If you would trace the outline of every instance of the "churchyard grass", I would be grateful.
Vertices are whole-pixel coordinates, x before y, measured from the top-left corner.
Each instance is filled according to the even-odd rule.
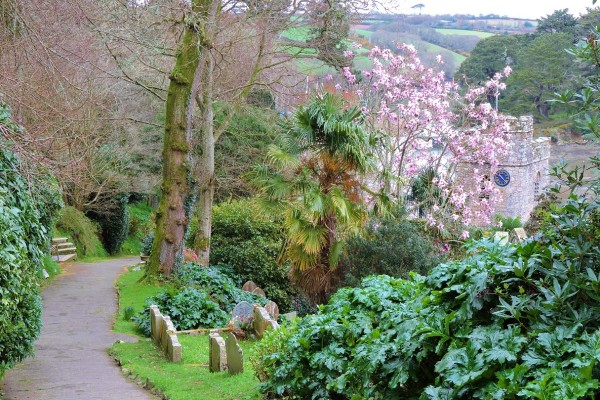
[[[121,364],[123,372],[136,382],[161,393],[171,400],[203,399],[210,400],[238,400],[261,399],[258,389],[259,383],[247,359],[249,351],[257,342],[240,341],[245,360],[243,373],[232,376],[228,372],[210,373],[209,368],[208,336],[191,336],[179,334],[178,337],[183,349],[181,363],[170,363],[165,359],[163,351],[156,347],[149,338],[142,338],[136,343],[115,343],[109,352]],[[119,310],[113,329],[118,332],[141,336],[134,323],[123,319],[124,309],[129,306],[134,308],[136,312],[143,309],[145,298],[164,290],[165,286],[156,286],[140,281],[144,274],[144,270],[136,271],[130,270],[119,277],[116,284],[119,291]]]

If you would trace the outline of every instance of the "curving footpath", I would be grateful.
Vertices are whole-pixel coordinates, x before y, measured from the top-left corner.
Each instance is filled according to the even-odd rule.
[[[116,340],[135,341],[130,337],[113,333],[111,327],[117,305],[114,281],[124,267],[136,263],[140,258],[126,258],[90,264],[76,263],[68,264],[61,275],[43,291],[43,326],[40,337],[36,344],[35,358],[29,358],[8,372],[1,386],[5,400],[68,400],[73,399],[106,400],[146,400],[155,399],[149,393],[123,377],[119,368],[106,352]]]

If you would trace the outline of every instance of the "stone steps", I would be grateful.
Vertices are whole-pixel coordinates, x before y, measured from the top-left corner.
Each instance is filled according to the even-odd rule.
[[[65,262],[69,260],[77,257],[77,249],[72,242],[68,242],[68,238],[63,237],[59,238],[53,238],[52,241],[51,251],[51,255],[54,260],[58,262]]]

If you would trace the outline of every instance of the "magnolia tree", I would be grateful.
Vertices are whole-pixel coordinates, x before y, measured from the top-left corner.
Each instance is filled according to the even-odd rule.
[[[336,85],[336,89],[343,90],[346,96],[360,103],[372,129],[379,132],[379,145],[376,150],[379,161],[378,170],[370,185],[378,192],[400,201],[410,195],[411,187],[418,178],[431,176],[425,183],[425,196],[420,197],[421,202],[429,204],[427,215],[428,223],[443,232],[450,225],[489,224],[498,190],[489,179],[491,172],[508,149],[508,126],[506,117],[499,114],[487,101],[487,93],[498,93],[505,88],[502,78],[510,74],[510,67],[495,76],[482,87],[460,89],[456,83],[447,80],[440,68],[429,68],[423,66],[413,45],[402,44],[394,51],[375,47],[368,53],[374,68],[355,74],[348,68],[343,69],[343,83]],[[346,57],[354,57],[353,51],[346,51]],[[443,62],[438,55],[438,67]],[[466,237],[469,233],[463,230],[462,235]]]

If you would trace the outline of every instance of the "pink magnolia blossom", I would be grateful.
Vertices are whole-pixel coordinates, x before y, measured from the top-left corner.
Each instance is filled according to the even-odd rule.
[[[380,168],[391,172],[395,178],[390,183],[388,175],[378,177],[377,187],[392,187],[392,191],[399,195],[406,193],[410,179],[431,168],[435,174],[432,184],[436,186],[444,199],[434,206],[426,219],[430,226],[444,227],[444,223],[461,223],[468,225],[474,221],[488,223],[494,210],[494,202],[499,191],[489,178],[491,171],[507,151],[508,135],[506,118],[487,102],[487,94],[504,90],[505,84],[500,81],[511,73],[510,67],[497,74],[482,86],[460,91],[456,82],[447,80],[439,64],[431,68],[422,64],[413,45],[399,44],[396,52],[375,47],[368,53],[374,68],[362,72],[360,81],[347,67],[342,72],[347,91],[355,95],[367,120],[375,131],[384,132],[385,145],[378,149]],[[462,182],[459,171],[466,166],[470,166],[474,182]]]

